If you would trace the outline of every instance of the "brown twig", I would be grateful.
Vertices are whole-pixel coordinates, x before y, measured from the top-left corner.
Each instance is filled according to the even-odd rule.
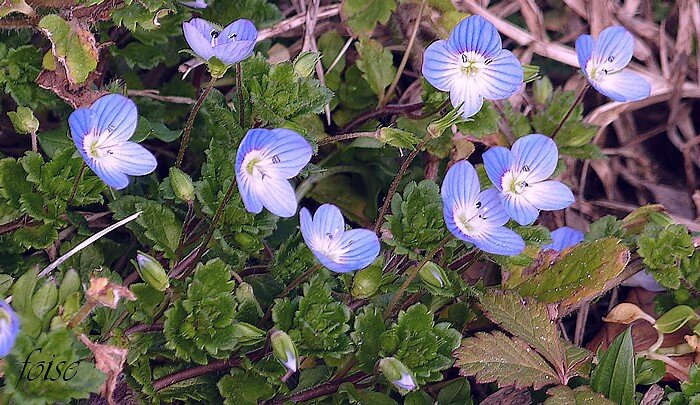
[[[195,117],[202,106],[204,101],[209,93],[212,89],[216,80],[213,76],[204,89],[191,111],[186,123],[180,147],[175,163],[175,167],[179,168],[181,165],[184,158],[184,154],[187,148]]]
[[[297,403],[305,402],[314,399],[334,393],[338,390],[339,386],[347,382],[353,383],[353,384],[367,377],[366,373],[358,372],[343,378],[332,380],[328,382],[298,393],[285,397],[276,398],[268,402],[271,405],[278,405],[286,402]]]

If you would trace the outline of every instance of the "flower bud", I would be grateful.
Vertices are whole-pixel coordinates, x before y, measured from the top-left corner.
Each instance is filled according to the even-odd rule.
[[[294,62],[294,70],[297,75],[303,78],[310,78],[315,70],[316,65],[320,58],[320,53],[316,52],[301,52],[297,57]]]
[[[375,294],[381,284],[382,272],[381,266],[370,265],[371,266],[357,272],[354,277],[351,293],[353,297],[362,299],[363,298],[367,298]]]
[[[540,69],[539,66],[533,65],[522,65],[524,76],[523,83],[527,84],[539,78],[539,73]]]
[[[189,175],[188,175],[176,167],[171,167],[169,174],[171,186],[176,197],[183,201],[188,202],[193,201],[195,197],[195,194],[193,182]]]
[[[419,271],[419,275],[422,280],[427,284],[431,286],[439,288],[448,287],[450,283],[443,269],[439,266],[431,261],[428,261]]]
[[[292,372],[298,371],[299,361],[296,347],[288,334],[280,330],[276,330],[270,335],[270,340],[275,358],[287,369]]]
[[[386,378],[403,394],[406,392],[411,391],[417,388],[417,384],[410,370],[399,360],[393,357],[389,357],[381,360],[379,364],[379,368]]]
[[[252,287],[249,283],[243,282],[236,288],[235,292],[235,296],[237,300],[240,304],[250,303],[255,307],[257,312],[259,316],[263,316],[264,314],[255,296],[254,291]]]
[[[551,81],[546,77],[538,80],[534,83],[534,89],[533,93],[535,101],[539,104],[546,105],[549,99],[553,92],[553,87]]]
[[[462,103],[449,112],[443,117],[429,124],[427,128],[427,132],[434,138],[440,137],[445,130],[452,127],[452,125],[464,121],[461,117],[461,111]]]
[[[136,258],[138,266],[137,265],[137,270],[141,278],[151,287],[159,291],[165,291],[169,286],[169,279],[167,273],[158,261],[149,255],[139,251]]]
[[[28,107],[18,107],[16,112],[8,112],[8,116],[10,119],[14,127],[18,132],[28,134],[33,134],[37,132],[39,128],[39,122],[35,116],[33,115],[33,111]]]
[[[266,333],[262,330],[250,324],[243,322],[236,322],[233,326],[233,335],[240,344],[245,345],[249,345],[256,344],[263,341],[265,337]]]

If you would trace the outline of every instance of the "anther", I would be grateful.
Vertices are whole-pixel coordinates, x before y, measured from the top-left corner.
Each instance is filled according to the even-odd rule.
[[[468,61],[467,56],[466,54],[462,54],[461,56],[462,60],[463,63],[467,63]]]
[[[522,170],[525,172],[529,172],[530,171],[530,167],[528,165],[524,165]]]
[[[280,162],[280,158],[276,155],[272,157],[272,162],[274,163],[278,163]]]

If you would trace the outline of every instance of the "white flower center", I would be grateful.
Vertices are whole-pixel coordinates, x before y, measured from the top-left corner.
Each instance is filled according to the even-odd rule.
[[[599,80],[609,74],[619,71],[619,69],[615,69],[613,64],[614,60],[614,56],[609,56],[607,59],[601,62],[599,61],[595,61],[592,57],[587,63],[585,69],[588,76],[591,80]]]
[[[104,145],[104,139],[101,139],[100,135],[95,133],[89,133],[83,140],[83,149],[87,156],[97,160],[101,159],[113,153],[112,148],[114,146],[119,146],[114,144],[108,145]]]
[[[263,179],[266,175],[264,169],[264,164],[262,163],[266,158],[263,153],[259,150],[253,150],[247,153],[242,163],[242,168],[245,173],[251,177]]]
[[[504,175],[501,182],[501,186],[504,192],[518,195],[523,193],[527,187],[531,186],[527,181],[528,171],[529,173],[530,169],[526,164],[521,171],[516,172],[512,171],[507,171]]]
[[[460,54],[461,61],[460,62],[461,70],[465,76],[470,77],[476,76],[483,69],[492,62],[492,58],[486,58],[482,55],[474,51],[471,51]]]
[[[482,202],[478,201],[466,207],[464,204],[456,204],[453,210],[453,217],[457,226],[464,234],[471,235],[478,234],[481,230],[483,222],[482,221],[487,219],[487,207],[482,207]]]

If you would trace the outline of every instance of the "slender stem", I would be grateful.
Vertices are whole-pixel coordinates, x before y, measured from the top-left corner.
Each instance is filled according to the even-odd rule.
[[[281,292],[278,296],[280,298],[285,296],[295,288],[298,286],[314,273],[322,268],[322,264],[316,264],[310,268],[298,277]]]
[[[326,144],[333,143],[340,141],[353,139],[360,138],[374,138],[376,139],[378,135],[378,131],[371,132],[367,131],[368,132],[357,132],[326,137],[322,139],[317,142],[318,146],[321,146]]]
[[[239,108],[239,123],[242,128],[244,125],[245,112],[243,88],[243,76],[242,65],[240,62],[236,64],[236,85],[238,98]]]
[[[98,302],[88,299],[79,310],[71,319],[66,326],[70,329],[74,328],[83,321],[96,306]]]
[[[585,93],[588,89],[590,85],[586,84],[582,89],[558,125],[553,132],[550,137],[554,138],[561,129],[565,123],[571,115],[576,107],[582,100]]]
[[[416,38],[422,17],[426,4],[426,0],[422,0],[419,7],[418,14],[409,39],[405,52],[392,82],[389,88],[380,102],[378,106],[383,107],[387,104],[396,88],[408,61],[409,56]]]
[[[32,132],[31,135],[31,143],[32,151],[34,152],[38,152],[38,141],[36,132]]]
[[[304,402],[327,395],[333,394],[338,390],[339,386],[346,382],[355,383],[367,377],[366,373],[358,372],[340,379],[335,379],[307,390],[305,390],[289,396],[271,400],[269,403],[273,405],[283,404],[288,402],[293,403],[300,403]]]
[[[351,36],[346,42],[336,57],[326,71],[325,74],[328,74],[339,62],[345,54],[355,38],[354,36]]]
[[[205,87],[194,105],[186,122],[184,130],[183,136],[174,167],[180,168],[181,165],[184,158],[184,154],[187,148],[195,117],[202,106],[204,101],[213,87],[216,80],[216,78],[212,77]]]
[[[425,146],[431,138],[430,134],[426,134],[422,141],[419,144],[408,156],[403,162],[397,175],[392,182],[376,220],[374,228],[374,233],[378,232],[384,220],[384,217],[388,211],[393,196],[396,192],[402,178],[412,162],[418,154]]]
[[[199,247],[193,261],[183,271],[180,275],[174,275],[174,278],[183,279],[189,276],[201,258],[209,243],[210,242],[217,225],[222,216],[226,206],[231,199],[236,185],[235,176],[231,181],[231,183],[213,218],[209,229],[202,243]]]
[[[81,167],[79,173],[75,179],[71,193],[68,200],[67,199],[66,208],[71,204],[73,200],[76,195],[79,184],[83,176],[87,166],[86,165],[84,161],[81,163]]]
[[[399,301],[410,284],[416,277],[420,269],[437,254],[437,252],[441,249],[452,239],[452,235],[449,235],[441,240],[436,247],[429,251],[423,259],[416,266],[411,269],[403,283],[398,289],[384,313],[384,317],[387,318],[391,316]]]
[[[194,211],[194,205],[193,201],[187,201],[188,208],[186,214],[183,220],[183,225],[182,230],[175,253],[175,258],[174,263],[178,263],[182,255],[182,251],[186,238],[186,231],[189,225],[189,224],[193,217]]]

